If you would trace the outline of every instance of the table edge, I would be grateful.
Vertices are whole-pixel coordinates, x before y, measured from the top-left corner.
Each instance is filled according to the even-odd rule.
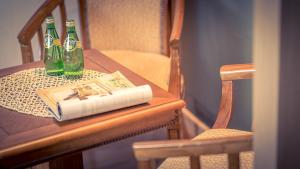
[[[56,144],[58,144],[63,141],[70,140],[77,138],[83,137],[91,134],[99,132],[101,128],[104,125],[102,121],[101,123],[96,123],[92,124],[79,128],[50,136],[42,138],[29,142],[6,148],[0,150],[0,159],[2,159],[18,154],[49,146]],[[158,105],[154,107],[150,110],[148,109],[137,112],[123,116],[118,119],[110,119],[104,123],[108,123],[114,120],[122,120],[122,118],[132,118],[129,116],[141,116],[142,113],[156,113],[170,111],[178,110],[184,107],[186,103],[182,100],[178,99],[169,103],[161,104],[163,105]]]

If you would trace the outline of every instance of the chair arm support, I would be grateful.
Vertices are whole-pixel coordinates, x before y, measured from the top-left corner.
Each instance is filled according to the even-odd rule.
[[[188,119],[199,128],[202,130],[207,130],[211,128],[201,120],[194,115],[190,110],[185,107],[186,108],[182,108],[181,110],[184,117]]]
[[[231,80],[248,79],[253,78],[255,71],[256,71],[253,64],[233,64],[231,65],[225,65],[220,68],[220,75],[222,80]]]
[[[182,92],[182,86],[183,88],[182,79],[183,81],[182,76],[180,60],[180,52],[179,48],[170,48],[171,65],[170,70],[170,76],[169,83],[168,92],[172,93],[173,95],[179,98],[181,98]]]
[[[230,81],[225,81],[227,80],[223,81],[222,82],[222,93],[220,105],[219,110],[216,121],[215,122],[212,128],[227,128],[227,126],[230,120],[232,112],[233,92],[233,82],[229,80]]]
[[[252,150],[252,134],[244,136],[240,136],[209,139],[193,140],[186,140],[164,141],[160,141],[138,142],[133,144],[134,153],[137,160],[141,161],[145,161],[157,158],[162,158],[184,156],[195,156],[211,154],[230,153],[238,153],[244,151],[248,151]]]
[[[183,23],[184,15],[184,0],[175,0],[174,13],[174,18],[171,33],[169,43],[171,48],[172,47],[177,47],[179,46],[179,42],[181,35]]]

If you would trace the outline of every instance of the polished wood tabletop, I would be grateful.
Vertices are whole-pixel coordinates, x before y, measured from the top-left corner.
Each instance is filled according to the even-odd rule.
[[[136,85],[149,84],[153,91],[153,98],[149,103],[122,109],[79,119],[62,122],[58,122],[51,118],[45,118],[28,115],[4,108],[0,106],[0,168],[11,168],[30,165],[53,159],[59,156],[80,151],[103,144],[105,144],[136,135],[162,127],[171,126],[178,120],[178,110],[184,106],[184,102],[150,82],[105,56],[96,50],[92,49],[84,51],[85,59],[85,68],[107,73],[118,71],[122,72],[126,77]],[[43,63],[40,61],[0,70],[0,77],[8,75],[21,70],[37,67],[43,67]]]

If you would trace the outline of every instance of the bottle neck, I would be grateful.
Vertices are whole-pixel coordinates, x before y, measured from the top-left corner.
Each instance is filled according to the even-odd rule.
[[[47,23],[47,25],[46,34],[50,34],[53,38],[58,39],[59,39],[59,37],[57,33],[55,28],[55,24],[53,23]]]
[[[69,26],[71,27],[67,27],[67,33],[76,33],[75,26]]]
[[[76,31],[75,26],[67,26],[67,37],[76,39],[77,41],[78,39],[78,37]]]
[[[47,29],[55,29],[55,24],[53,23],[47,23]]]

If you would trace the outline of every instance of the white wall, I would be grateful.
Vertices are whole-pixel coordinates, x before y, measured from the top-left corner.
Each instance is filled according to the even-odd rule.
[[[253,98],[253,115],[255,130],[254,134],[255,168],[272,169],[276,169],[277,161],[277,134],[278,118],[279,88],[280,56],[280,16],[281,0],[273,0],[267,1],[255,0],[254,27],[253,51],[254,61],[257,71],[254,81]]]
[[[21,64],[22,60],[20,48],[17,38],[17,36],[20,31],[25,24],[38,8],[45,0],[1,0],[0,13],[0,35],[1,39],[0,44],[0,69],[12,66]],[[78,21],[78,16],[77,1],[73,0],[66,0],[67,13],[69,18],[72,18]],[[37,44],[36,37],[33,41],[33,45],[35,57],[39,56],[39,49]],[[53,15],[55,16],[58,32],[60,29],[60,22],[57,8]]]

